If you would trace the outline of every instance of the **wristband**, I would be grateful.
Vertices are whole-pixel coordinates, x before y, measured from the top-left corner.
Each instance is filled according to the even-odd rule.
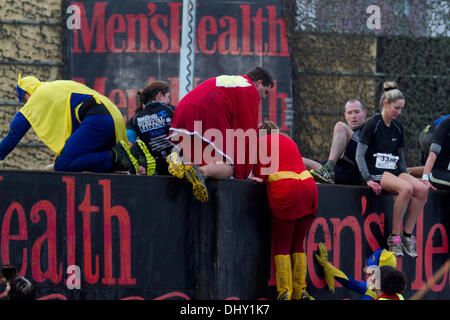
[[[422,180],[429,180],[429,174],[423,174],[422,176]]]

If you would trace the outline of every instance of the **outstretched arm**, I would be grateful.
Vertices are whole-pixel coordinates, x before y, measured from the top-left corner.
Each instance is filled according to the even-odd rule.
[[[30,128],[31,126],[27,119],[23,115],[21,112],[17,112],[10,124],[10,129],[7,136],[6,135],[0,143],[0,160],[3,160],[17,145],[22,138]]]

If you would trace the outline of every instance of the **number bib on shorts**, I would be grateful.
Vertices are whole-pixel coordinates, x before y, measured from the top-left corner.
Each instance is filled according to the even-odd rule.
[[[381,169],[396,169],[396,164],[400,157],[389,154],[381,153],[377,153],[373,156],[377,158],[376,159],[375,167]]]

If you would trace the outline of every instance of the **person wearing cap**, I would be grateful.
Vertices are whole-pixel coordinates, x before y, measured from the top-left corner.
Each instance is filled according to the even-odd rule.
[[[387,251],[386,249],[378,249],[367,259],[367,263],[364,271],[369,277],[368,281],[359,281],[352,278],[332,265],[328,260],[328,251],[323,243],[318,243],[318,254],[315,254],[315,258],[322,267],[324,272],[325,281],[330,291],[334,293],[335,289],[334,282],[336,280],[344,287],[363,295],[361,300],[375,300],[378,296],[372,281],[378,268],[382,266],[390,266],[395,268],[397,261],[394,252]]]
[[[8,134],[0,143],[0,160],[4,159],[16,146],[28,130],[32,127],[42,142],[56,154],[54,162],[54,170],[59,171],[82,172],[80,171],[99,172],[128,171],[133,174],[137,172],[140,164],[136,158],[131,152],[128,144],[123,117],[119,109],[106,97],[91,89],[85,85],[71,80],[59,80],[48,82],[42,82],[32,75],[22,78],[19,74],[19,78],[16,88],[19,101],[24,103],[11,122]]]
[[[168,175],[168,164],[166,161],[167,156],[171,153],[173,146],[167,139],[173,116],[175,107],[170,104],[170,84],[165,81],[159,80],[155,80],[149,82],[144,88],[138,91],[138,95],[140,103],[135,112],[134,116],[130,118],[126,124],[126,130],[128,141],[134,145],[130,148],[133,150],[137,144],[144,143],[150,152],[151,156],[155,159],[152,169],[159,175]]]

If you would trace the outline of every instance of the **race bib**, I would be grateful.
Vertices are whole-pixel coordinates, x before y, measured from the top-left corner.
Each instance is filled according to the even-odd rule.
[[[376,162],[375,167],[381,169],[394,169],[396,168],[396,164],[399,159],[399,157],[391,154],[377,153],[372,156],[376,157]]]

